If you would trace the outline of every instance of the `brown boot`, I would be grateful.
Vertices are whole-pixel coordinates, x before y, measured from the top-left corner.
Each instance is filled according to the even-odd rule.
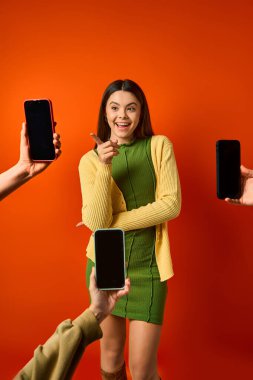
[[[126,368],[125,363],[124,363],[120,370],[114,373],[109,373],[101,369],[101,372],[102,380],[127,380]]]

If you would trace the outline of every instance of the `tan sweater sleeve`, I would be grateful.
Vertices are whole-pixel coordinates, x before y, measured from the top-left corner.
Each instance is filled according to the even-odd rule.
[[[48,340],[45,344],[37,347],[34,352],[34,356],[18,374],[14,380],[52,380],[57,379],[66,380],[71,378],[76,367],[84,351],[86,346],[95,340],[101,338],[102,332],[100,327],[95,317],[91,311],[87,309],[86,311],[73,321],[69,320],[64,321],[58,326],[56,331]]]
[[[181,208],[181,194],[179,178],[172,143],[166,138],[164,136],[156,154],[156,161],[154,165],[156,169],[157,181],[156,201],[132,210],[119,213],[113,216],[112,222],[110,226],[112,228],[121,228],[126,231],[154,226],[170,220],[178,216]]]
[[[111,183],[111,178],[112,164],[103,164],[95,156],[95,163],[94,160],[95,151],[90,151],[80,159],[79,172],[82,196],[82,221],[92,232],[99,228],[108,228],[112,221]]]

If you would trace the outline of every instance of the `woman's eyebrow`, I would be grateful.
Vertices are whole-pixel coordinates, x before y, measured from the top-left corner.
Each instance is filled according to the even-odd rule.
[[[137,105],[137,103],[136,102],[132,102],[128,104],[127,105],[127,106],[134,105],[138,106]]]
[[[114,101],[112,101],[108,104],[113,104],[120,105],[120,104]]]
[[[120,106],[120,104],[114,101],[112,101],[108,104],[115,104],[119,106]],[[133,102],[132,102],[128,104],[127,103],[126,107],[134,104],[135,105],[137,106],[137,103]]]

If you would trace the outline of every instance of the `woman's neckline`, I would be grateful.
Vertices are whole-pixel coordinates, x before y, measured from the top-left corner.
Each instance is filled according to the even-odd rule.
[[[127,143],[119,144],[120,147],[125,147],[132,146],[137,140],[135,137],[133,140]]]

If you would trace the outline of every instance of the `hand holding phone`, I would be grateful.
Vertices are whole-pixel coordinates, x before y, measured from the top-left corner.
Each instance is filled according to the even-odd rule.
[[[95,252],[95,261],[96,277],[97,287],[102,290],[108,290],[123,289],[125,284],[125,250],[124,231],[120,229],[99,229],[94,232]]]
[[[95,268],[93,267],[90,277],[90,281],[89,290],[91,299],[91,303],[89,309],[93,312],[97,319],[99,323],[111,313],[115,306],[115,305],[120,298],[128,294],[130,289],[130,280],[128,277],[125,281],[124,289],[106,291],[98,289],[97,287],[95,275]]]
[[[53,135],[55,131],[54,126],[55,125],[53,117],[52,104],[49,99],[39,99],[35,100],[26,100],[24,103],[25,114],[26,118],[27,130],[29,142],[31,159],[34,161],[52,161],[56,159],[55,148],[53,142]]]
[[[218,140],[216,143],[216,158],[217,180],[217,195],[219,199],[231,198],[236,199],[240,198],[241,194],[241,184],[240,161],[240,142],[237,140]]]
[[[225,201],[232,204],[238,205],[249,206],[253,206],[253,170],[251,169],[246,168],[245,166],[241,165],[241,197],[237,199],[229,198],[225,198]]]

